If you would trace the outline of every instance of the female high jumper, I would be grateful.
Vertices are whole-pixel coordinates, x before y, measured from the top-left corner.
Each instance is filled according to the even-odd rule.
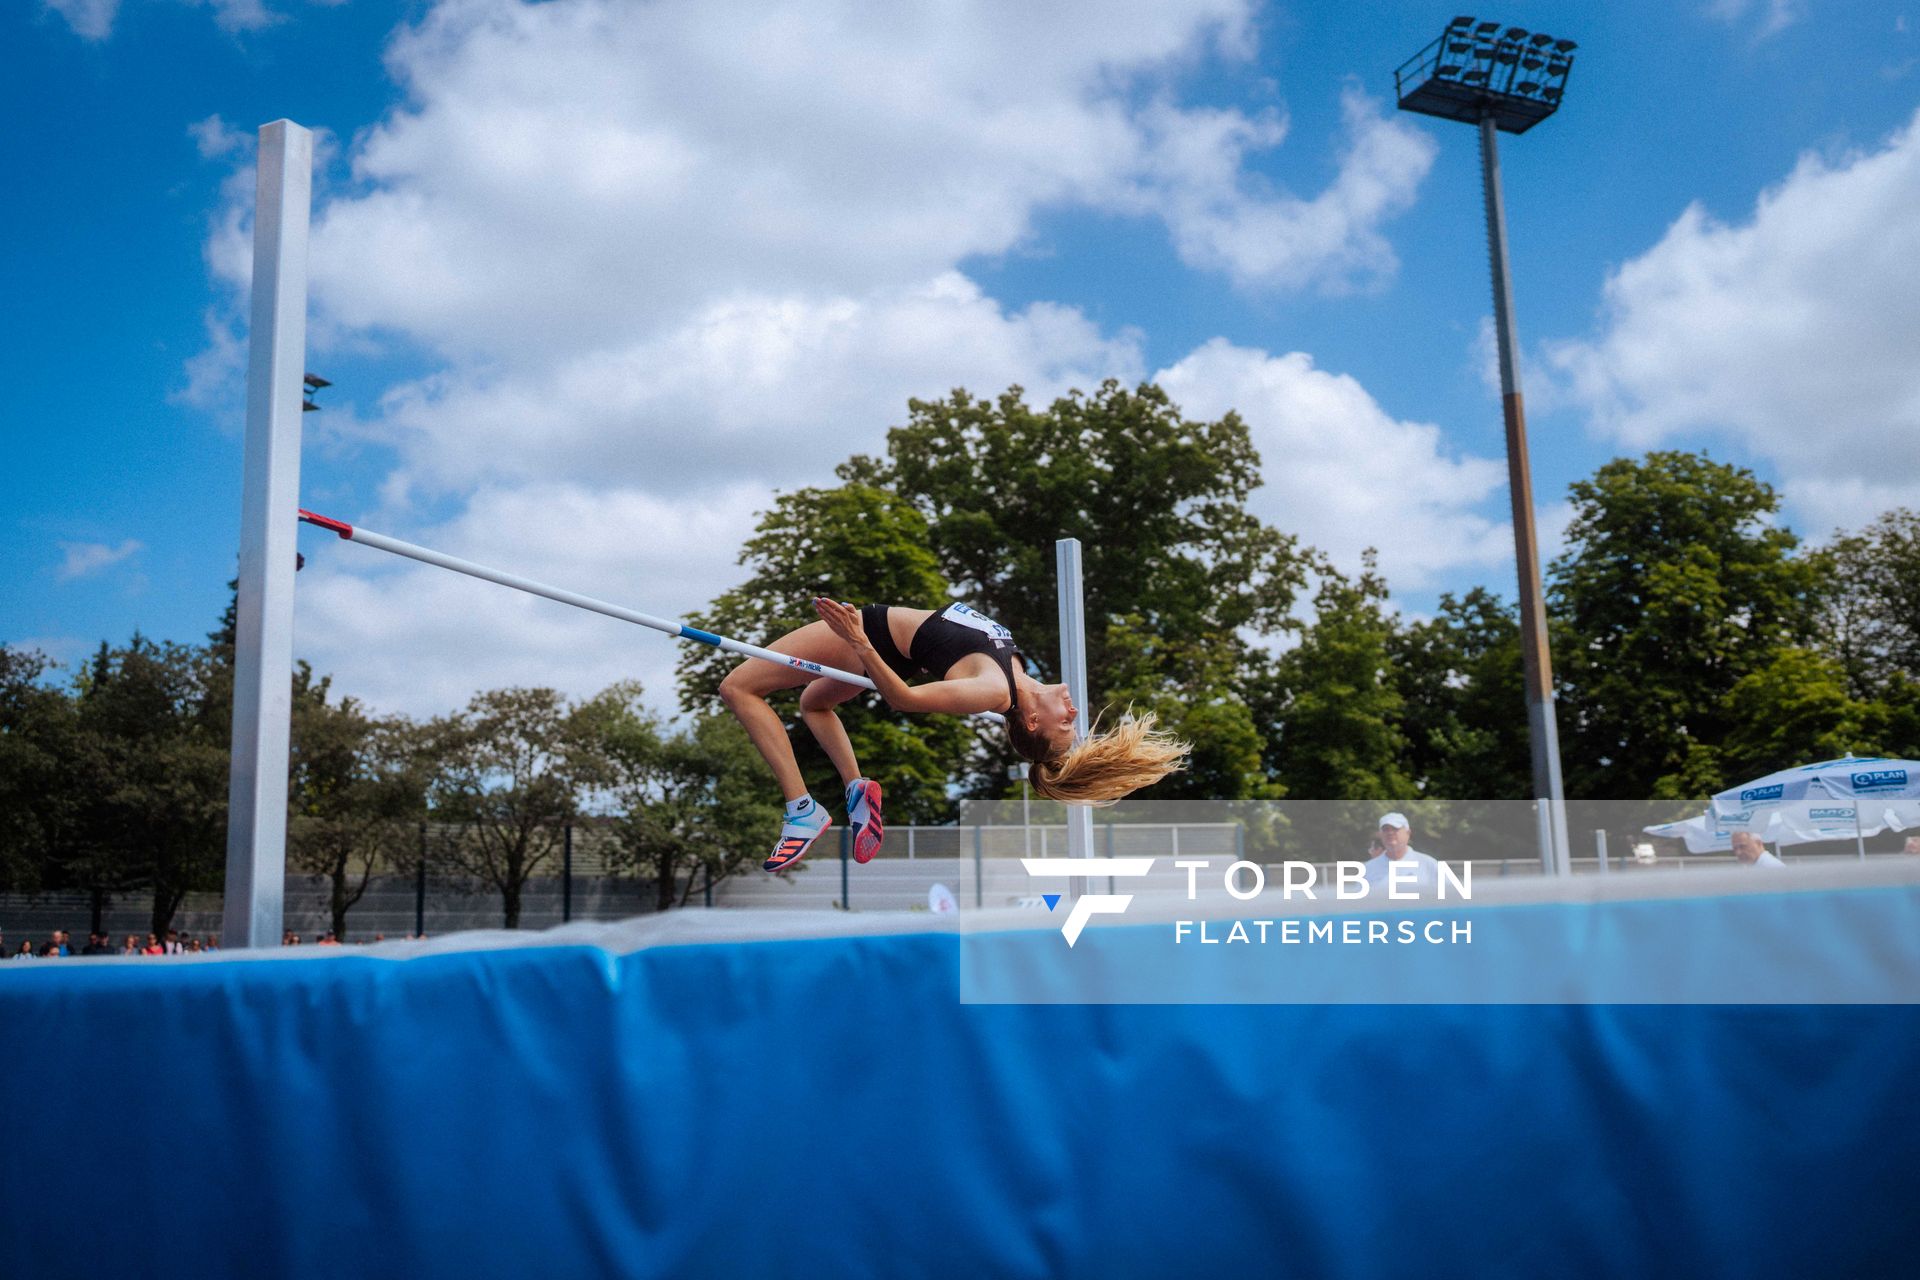
[[[1003,712],[1010,745],[1030,765],[1028,780],[1041,797],[1076,803],[1110,803],[1183,767],[1189,745],[1156,728],[1151,713],[1074,744],[1075,708],[1065,684],[1043,685],[1026,674],[1010,630],[960,603],[938,611],[876,605],[861,608],[818,597],[813,603],[822,620],[789,632],[767,647],[826,666],[865,671],[890,706],[899,711],[957,714]],[[847,819],[854,834],[853,857],[864,864],[880,849],[883,833],[881,787],[862,775],[850,741],[833,708],[864,691],[859,686],[750,660],[735,668],[721,684],[720,695],[773,771],[787,799],[781,837],[762,868],[773,873],[795,865],[832,823],[827,811],[809,796],[780,717],[765,700],[773,692],[805,683],[800,702],[803,719],[832,761],[846,786]],[[916,687],[907,682],[923,674],[935,678]]]

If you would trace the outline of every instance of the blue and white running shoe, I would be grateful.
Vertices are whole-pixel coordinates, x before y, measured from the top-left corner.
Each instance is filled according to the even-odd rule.
[[[831,818],[825,809],[808,798],[804,809],[797,813],[789,812],[785,818],[779,840],[773,852],[763,864],[763,870],[770,873],[781,871],[791,867],[803,858],[817,839],[831,826]]]

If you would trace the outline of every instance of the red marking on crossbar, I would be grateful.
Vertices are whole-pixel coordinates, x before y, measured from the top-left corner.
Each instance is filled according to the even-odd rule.
[[[343,539],[351,539],[354,528],[349,524],[302,509],[298,512],[300,520],[334,531]]]

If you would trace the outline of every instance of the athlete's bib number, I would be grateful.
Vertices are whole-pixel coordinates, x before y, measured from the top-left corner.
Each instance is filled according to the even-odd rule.
[[[1013,637],[1009,629],[962,603],[956,603],[947,607],[940,616],[947,620],[980,631],[996,642],[1011,642]]]

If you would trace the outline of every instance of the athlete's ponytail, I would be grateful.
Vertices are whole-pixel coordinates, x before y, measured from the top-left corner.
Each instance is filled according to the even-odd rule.
[[[1156,718],[1150,711],[1135,719],[1130,714],[1111,730],[1095,733],[1062,752],[1053,753],[1046,741],[1028,731],[1013,707],[1006,718],[1009,738],[1016,751],[1031,762],[1027,776],[1036,793],[1044,798],[1073,803],[1108,805],[1183,768],[1191,746],[1168,732],[1155,728]]]

